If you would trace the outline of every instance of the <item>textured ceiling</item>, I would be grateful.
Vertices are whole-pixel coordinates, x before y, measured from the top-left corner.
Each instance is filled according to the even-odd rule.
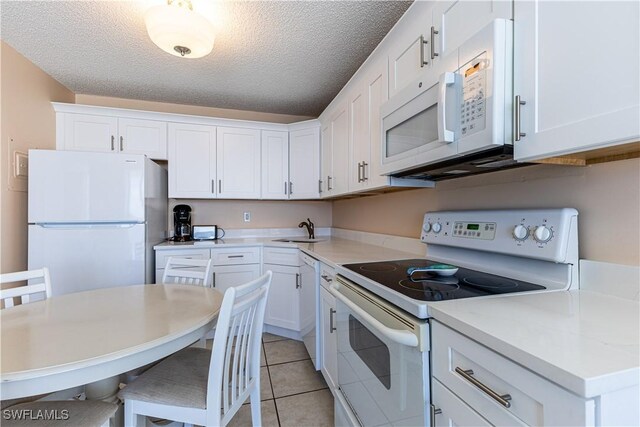
[[[194,9],[209,17],[216,26],[216,40],[212,54],[202,59],[181,59],[163,52],[149,40],[144,23],[144,11],[163,0],[117,1],[13,1],[1,0],[0,37],[57,80],[76,93],[298,115],[317,116],[339,91],[412,2],[383,1],[227,1],[193,0]]]

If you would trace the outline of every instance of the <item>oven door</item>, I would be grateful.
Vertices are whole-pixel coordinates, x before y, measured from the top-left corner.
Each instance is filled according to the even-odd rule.
[[[339,389],[362,426],[405,425],[429,425],[427,414],[429,400],[429,374],[428,351],[421,351],[424,345],[419,338],[421,328],[428,327],[425,321],[419,321],[340,277],[330,288],[337,301],[338,377]]]

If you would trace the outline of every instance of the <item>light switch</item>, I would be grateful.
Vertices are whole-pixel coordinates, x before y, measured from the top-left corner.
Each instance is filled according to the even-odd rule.
[[[26,153],[15,151],[14,154],[14,165],[15,169],[14,171],[15,177],[24,178],[28,178],[28,156]]]
[[[243,215],[244,222],[250,222],[251,220],[251,213],[249,212],[244,212]]]

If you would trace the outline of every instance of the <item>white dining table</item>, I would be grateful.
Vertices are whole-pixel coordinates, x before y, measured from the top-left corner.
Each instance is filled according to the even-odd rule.
[[[101,289],[53,297],[45,300],[0,310],[0,395],[3,400],[42,394],[79,386],[113,377],[165,357],[195,342],[212,329],[219,311],[223,295],[215,289],[188,285],[136,285]]]

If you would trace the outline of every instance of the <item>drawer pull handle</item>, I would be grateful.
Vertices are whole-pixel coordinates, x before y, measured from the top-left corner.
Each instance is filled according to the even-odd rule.
[[[510,400],[513,398],[508,394],[500,395],[473,377],[473,370],[465,370],[459,367],[455,367],[455,372],[462,376],[463,378],[471,383],[485,393],[502,405],[507,408],[510,408],[511,406]]]
[[[228,258],[242,258],[245,256],[243,255],[229,255]]]
[[[336,312],[336,310],[332,308],[330,308],[330,333],[332,333],[337,330],[335,326],[334,325],[334,315]]]
[[[329,276],[327,275],[321,275],[321,278],[327,282],[330,283],[334,280]]]

